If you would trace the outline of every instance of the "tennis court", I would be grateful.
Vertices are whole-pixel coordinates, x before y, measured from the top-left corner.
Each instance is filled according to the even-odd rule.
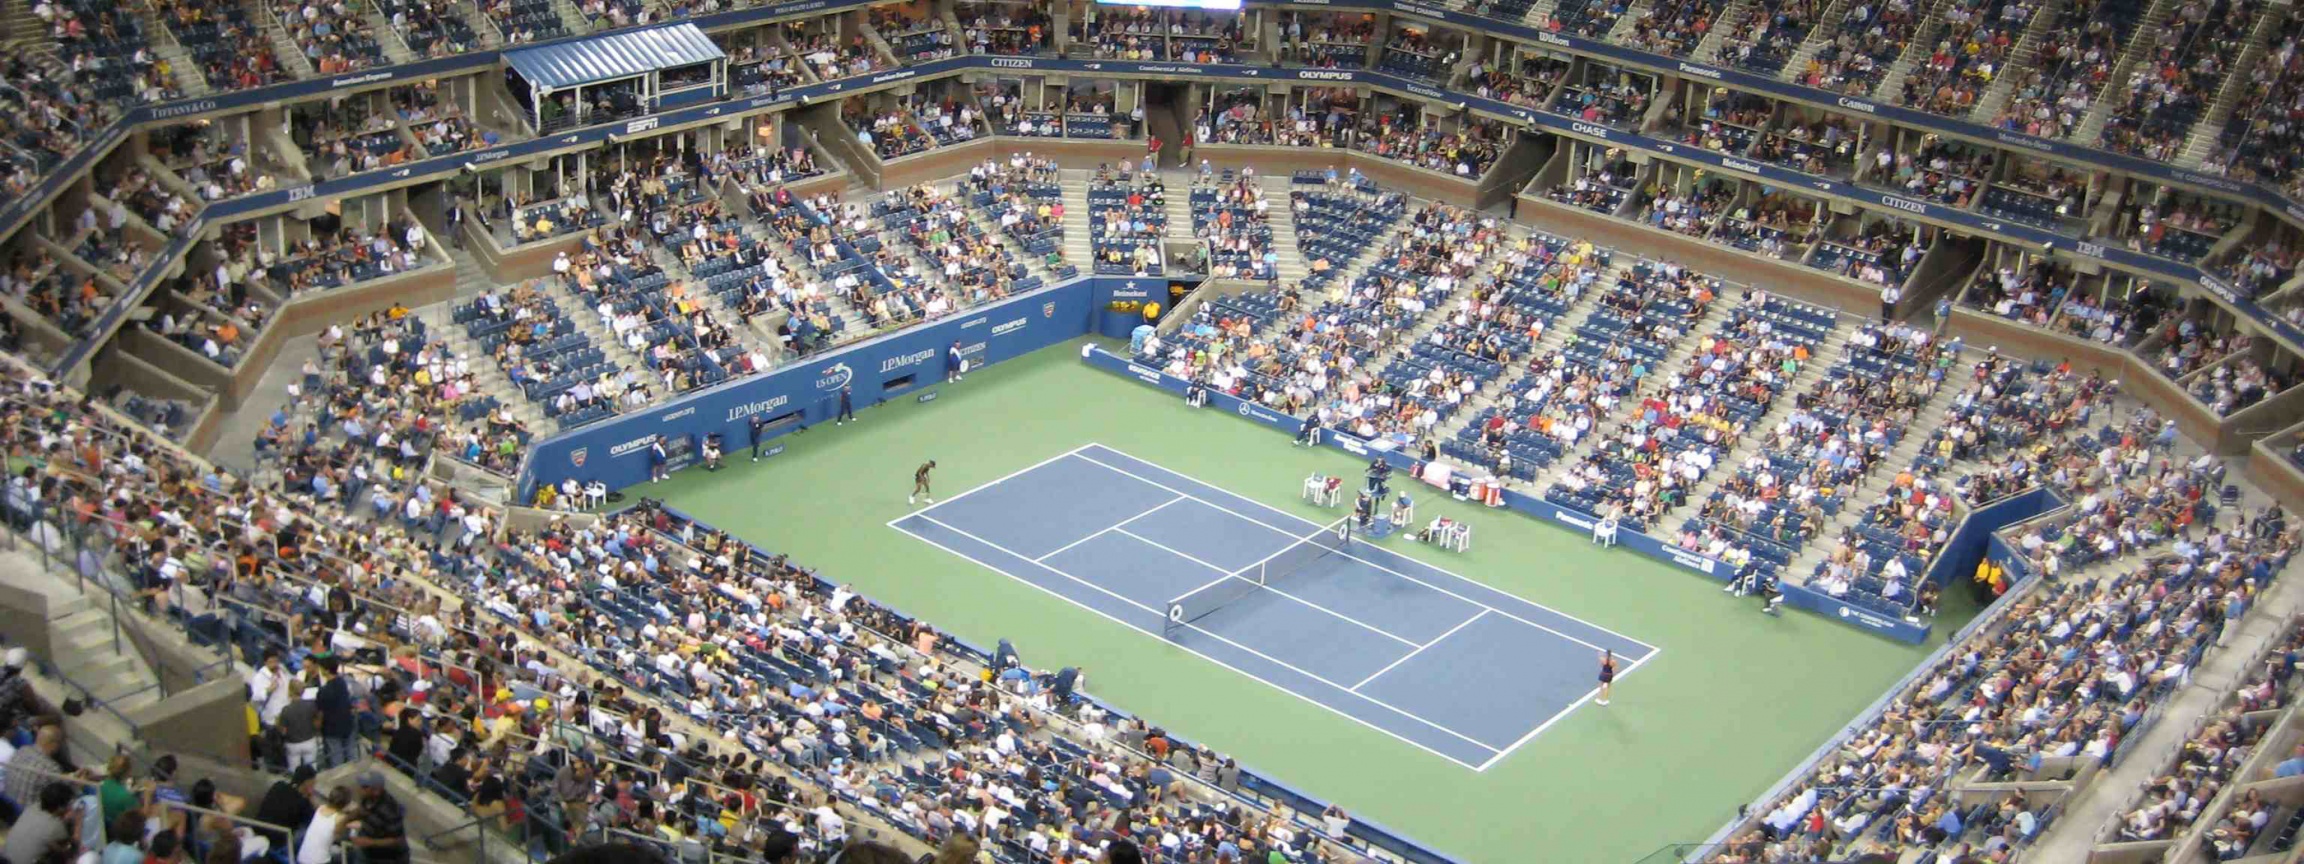
[[[1335,526],[1306,520],[1103,446],[1091,443],[888,523],[915,537],[1476,771],[1489,768],[1595,694],[1598,654],[1604,647],[1619,655],[1619,681],[1657,653],[1657,648],[1354,538],[1340,539]]]

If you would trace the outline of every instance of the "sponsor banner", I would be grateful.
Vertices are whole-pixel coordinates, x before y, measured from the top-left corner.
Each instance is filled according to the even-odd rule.
[[[1927,626],[1876,611],[1848,604],[1830,596],[1799,585],[1785,583],[1781,586],[1787,606],[1821,614],[1848,625],[1911,644],[1919,644],[1926,641],[1929,631]]]
[[[598,479],[617,489],[647,481],[646,446],[661,435],[670,450],[694,451],[693,444],[716,432],[729,442],[748,442],[751,419],[799,414],[801,422],[780,424],[764,433],[776,437],[835,417],[841,388],[848,387],[853,406],[861,411],[900,395],[883,387],[884,379],[912,373],[916,380],[900,389],[909,391],[929,379],[940,380],[941,359],[955,341],[981,346],[967,355],[971,368],[1003,361],[1086,334],[1092,316],[1090,299],[1099,281],[1089,277],[1005,300],[967,318],[957,317],[862,342],[762,375],[738,380],[683,397],[653,411],[618,417],[557,435],[533,445],[529,473],[519,479],[522,500],[529,500],[538,485],[573,478],[586,482]],[[1006,322],[1016,325],[993,338],[982,338]],[[674,468],[694,457],[673,452]]]

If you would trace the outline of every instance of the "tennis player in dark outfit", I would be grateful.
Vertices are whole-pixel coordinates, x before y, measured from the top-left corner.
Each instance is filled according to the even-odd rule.
[[[930,475],[937,463],[933,460],[929,460],[920,466],[915,473],[915,490],[908,498],[908,504],[914,504],[919,503],[914,499],[925,498],[928,504],[934,504],[930,487]]]
[[[1603,653],[1598,674],[1598,680],[1600,685],[1598,697],[1596,701],[1599,706],[1607,706],[1609,702],[1609,697],[1616,672],[1616,662],[1613,656],[1612,649],[1603,649]]]

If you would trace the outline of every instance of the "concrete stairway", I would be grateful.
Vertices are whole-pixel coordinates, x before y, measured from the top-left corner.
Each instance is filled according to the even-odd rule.
[[[1521,19],[1524,24],[1540,28],[1557,10],[1558,0],[1536,0]]]
[[[1626,397],[1619,406],[1619,414],[1599,425],[1574,447],[1569,449],[1546,471],[1530,483],[1522,484],[1523,491],[1540,496],[1562,476],[1579,464],[1603,441],[1612,440],[1626,424],[1637,404],[1636,398]],[[1723,297],[1712,304],[1705,316],[1688,329],[1688,336],[1654,367],[1656,374],[1671,375],[1683,370],[1704,338],[1718,332],[1731,317],[1729,308],[1735,305]],[[1547,333],[1547,339],[1559,338],[1553,345],[1563,345],[1573,332],[1573,326],[1559,326],[1556,333]],[[1598,305],[1596,297],[1584,300],[1582,315],[1587,318]],[[1611,277],[1595,282],[1595,295],[1614,283]],[[1620,272],[1638,264],[1637,259],[1619,261],[1615,269]]]
[[[646,373],[651,369],[642,356],[632,351],[620,341],[596,312],[596,304],[578,295],[555,278],[538,280],[536,286],[557,303],[561,310],[574,324],[577,331],[584,334],[595,345],[602,348],[606,357],[623,369]],[[665,398],[664,387],[654,385],[651,389],[652,403]]]
[[[298,43],[272,12],[262,5],[265,0],[256,0],[248,5],[247,14],[265,33],[272,46],[281,68],[292,77],[306,79],[315,77],[316,71]]]
[[[2011,50],[2006,62],[2000,67],[2004,70],[2035,70],[2040,43],[2048,33],[2053,32],[2062,25],[2069,8],[2068,3],[2055,3],[2050,6],[2036,10],[2025,31]],[[1978,99],[1967,118],[1972,122],[1990,124],[2005,106],[2019,83],[2033,78],[2032,74],[2000,74]],[[2076,28],[2080,22],[2073,22]]]
[[[452,5],[452,12],[462,18],[478,38],[482,47],[492,49],[501,47],[504,43],[498,25],[483,12],[475,0],[455,0]]]
[[[421,59],[407,43],[404,35],[380,8],[371,3],[364,15],[370,25],[378,35],[377,41],[388,64],[406,64]]]
[[[1734,25],[1750,13],[1751,8],[1757,5],[1757,0],[1734,0],[1713,17],[1713,24],[1704,37],[1695,47],[1691,56],[1701,62],[1716,62],[1719,54],[1726,45],[1728,36]]]
[[[114,596],[95,584],[88,584],[84,591],[72,573],[69,556],[51,560],[52,571],[42,567],[40,553],[30,543],[11,533],[7,541],[15,544],[14,551],[0,552],[0,585],[43,596],[46,604],[50,656],[40,657],[46,669],[71,683],[71,696],[102,702],[125,716],[161,700],[158,676],[135,647],[127,632],[116,628],[112,608]],[[89,714],[112,720],[107,712],[91,710]]]
[[[2222,133],[2232,121],[2237,104],[2245,98],[2257,67],[2269,49],[2267,42],[2281,22],[2293,14],[2291,6],[2276,6],[2260,14],[2239,61],[2229,67],[2229,73],[2205,116],[2192,130],[2175,163],[2180,167],[2196,170],[2215,150]],[[2243,125],[2253,118],[2240,118]]]
[[[1703,503],[1730,478],[1736,476],[1736,466],[1765,447],[1768,433],[1795,411],[1796,395],[1813,391],[1846,351],[1848,338],[1856,327],[1844,316],[1825,343],[1812,353],[1811,360],[1774,399],[1763,416],[1747,426],[1736,447],[1720,456],[1709,473],[1685,495],[1684,503],[1667,514],[1656,528],[1672,530],[1683,520],[1698,513]],[[1683,360],[1676,357],[1674,363],[1664,368],[1678,369]],[[1731,316],[1722,313],[1722,324]]]
[[[572,0],[553,0],[552,5],[570,35],[584,35],[592,32],[592,26],[581,10]]]
[[[1260,177],[1263,191],[1270,204],[1266,215],[1271,228],[1273,248],[1277,255],[1275,268],[1277,272],[1279,285],[1290,286],[1297,284],[1310,273],[1300,251],[1300,239],[1296,231],[1289,192],[1291,181],[1287,178]]]
[[[1820,14],[1818,20],[1778,73],[1780,80],[1794,80],[1802,69],[1826,46],[1831,44],[1841,31],[1846,15],[1855,0],[1832,0]]]
[[[1871,467],[1858,484],[1842,493],[1840,513],[1818,530],[1786,568],[1781,577],[1794,584],[1804,584],[1815,569],[1832,551],[1839,535],[1863,521],[1864,514],[1889,488],[1900,471],[1911,465],[1929,439],[1929,430],[1942,429],[1947,411],[1966,384],[1955,377],[1947,380],[1920,410],[1897,445]],[[1967,364],[1956,362],[1953,369],[1965,368]],[[1943,471],[1941,475],[1958,476]]]
[[[1090,233],[1090,217],[1087,193],[1087,188],[1091,172],[1083,169],[1066,169],[1059,172],[1062,200],[1065,212],[1063,254],[1066,260],[1080,267],[1084,275],[1093,271],[1094,254]]]
[[[1653,0],[1635,0],[1627,6],[1625,12],[1615,21],[1604,41],[1619,45],[1630,44],[1630,38],[1638,21],[1648,13],[1653,6]]]
[[[205,78],[204,70],[161,19],[159,11],[141,3],[130,6],[142,26],[155,55],[168,62],[174,73],[178,87],[182,89],[188,98],[198,98],[215,92],[214,88]]]
[[[746,232],[752,234],[781,266],[790,279],[798,279],[801,283],[818,286],[828,301],[834,315],[844,322],[844,327],[832,341],[835,346],[867,337],[871,333],[863,317],[845,298],[834,291],[829,282],[802,257],[790,252],[788,247],[756,222],[745,223]]]
[[[2154,0],[2150,10],[2113,67],[2104,87],[2071,138],[2074,143],[2095,146],[2113,112],[2127,105],[2131,100],[2132,93],[2126,87],[2134,66],[2151,55],[2166,32],[2166,25],[2178,4],[2173,0]]]
[[[1929,7],[1919,26],[1914,29],[1915,36],[1906,46],[1895,63],[1891,65],[1871,94],[1875,100],[1900,101],[1903,85],[1914,69],[1923,63],[1933,50],[1937,41],[1945,37],[1947,26],[1942,7],[1957,0],[1936,0]]]
[[[1506,395],[1506,389],[1517,385],[1527,373],[1534,360],[1562,350],[1574,336],[1576,329],[1588,320],[1599,305],[1596,299],[1600,291],[1589,290],[1562,315],[1546,327],[1544,334],[1532,347],[1527,358],[1507,369],[1503,375],[1475,393],[1455,419],[1441,427],[1436,437],[1441,441],[1453,440],[1480,412],[1497,403]],[[1597,279],[1594,286],[1612,285],[1632,264],[1627,261],[1614,264]]]

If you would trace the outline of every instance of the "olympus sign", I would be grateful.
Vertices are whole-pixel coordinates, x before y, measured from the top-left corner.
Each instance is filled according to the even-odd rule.
[[[1018,331],[1029,326],[1029,318],[1017,318],[994,326],[991,331],[992,336],[997,337]]]
[[[1300,80],[1349,81],[1354,80],[1354,73],[1347,71],[1313,70],[1301,70],[1296,73]]]
[[[644,437],[616,445],[610,449],[609,454],[612,458],[620,457],[646,448],[655,442],[658,436],[652,434]]]

